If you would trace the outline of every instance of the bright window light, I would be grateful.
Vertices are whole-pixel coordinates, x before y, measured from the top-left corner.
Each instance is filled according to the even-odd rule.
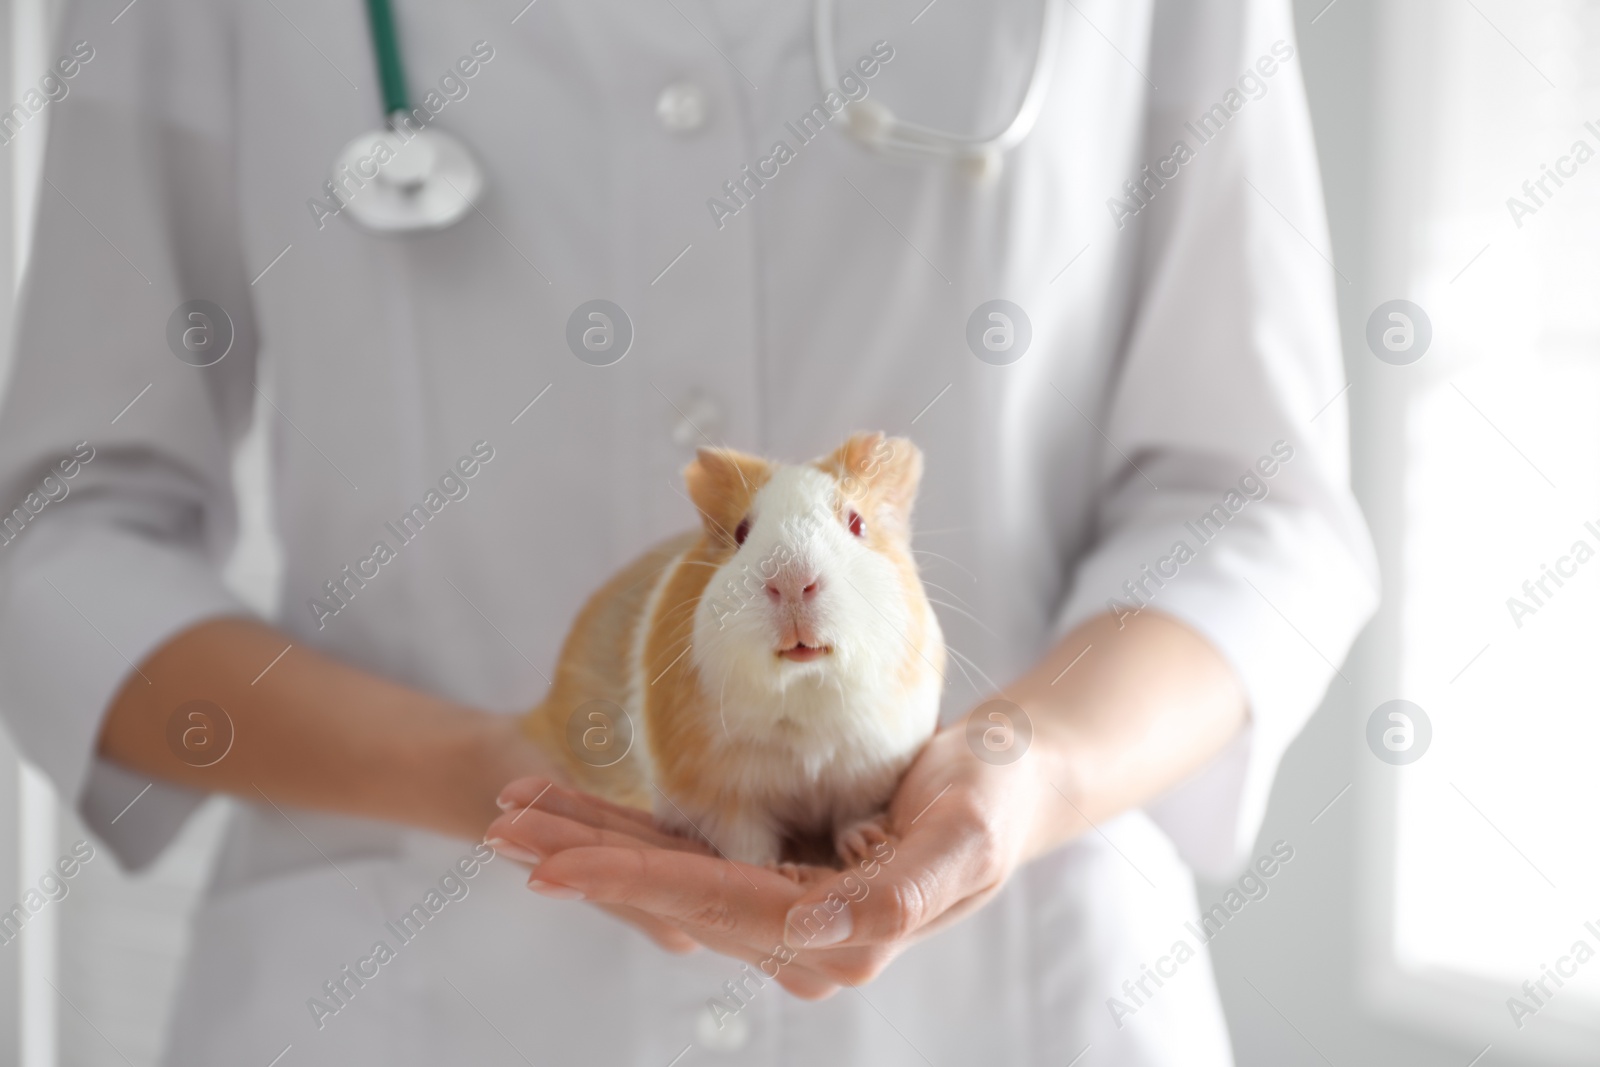
[[[1497,1003],[1515,995],[1536,1012],[1596,1026],[1600,1010],[1600,853],[1592,833],[1600,814],[1600,222],[1600,82],[1590,61],[1600,18],[1592,4],[1481,2],[1437,8],[1426,172],[1402,195],[1416,206],[1410,223],[1416,299],[1430,314],[1435,338],[1424,360],[1379,379],[1401,399],[1389,435],[1401,483],[1400,544],[1385,611],[1398,612],[1398,693],[1425,709],[1433,726],[1432,748],[1397,774],[1392,941],[1393,960],[1406,972],[1478,980]],[[1532,1002],[1521,986],[1543,979],[1549,995]],[[1597,955],[1585,963],[1572,957],[1579,940]],[[1508,1005],[1502,1020],[1508,1038],[1517,1031]]]

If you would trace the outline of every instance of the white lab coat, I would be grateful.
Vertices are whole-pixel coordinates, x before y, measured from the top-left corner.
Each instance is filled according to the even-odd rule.
[[[740,969],[717,955],[671,958],[598,912],[530,895],[509,862],[493,862],[319,1028],[308,1003],[379,940],[470,846],[380,824],[241,803],[202,911],[171,1024],[169,1063],[332,1063],[615,1063],[695,1063],[1225,1065],[1232,1057],[1204,953],[1118,1024],[1107,1003],[1178,940],[1196,911],[1191,868],[1223,874],[1249,850],[1279,756],[1314,707],[1375,599],[1375,564],[1347,479],[1340,368],[1328,246],[1297,55],[1232,99],[1240,75],[1294,34],[1283,0],[1103,0],[1065,8],[1056,73],[1037,128],[986,184],[952,166],[881,159],[834,127],[810,141],[719,228],[708,202],[818,100],[807,3],[675,2],[397,2],[414,103],[481,40],[494,54],[433,120],[471,146],[488,173],[481,211],[439,234],[381,239],[311,209],[337,150],[381,113],[362,3],[145,0],[71,3],[62,48],[82,38],[96,50],[53,111],[41,207],[0,430],[0,507],[24,503],[45,472],[85,439],[96,456],[0,553],[0,690],[10,731],[125,865],[149,863],[199,799],[162,783],[110,825],[147,781],[94,758],[98,720],[133,664],[201,618],[246,610],[218,576],[237,529],[229,453],[259,409],[270,437],[272,518],[284,558],[278,623],[299,644],[462,701],[512,714],[539,700],[569,621],[593,587],[652,541],[693,524],[679,471],[704,438],[792,460],[818,455],[861,427],[911,435],[927,455],[916,544],[954,649],[945,716],[966,710],[1159,563],[1279,440],[1295,454],[1152,599],[1216,643],[1248,688],[1252,725],[1192,782],[1021,871],[984,911],[912,948],[871,986],[806,1004],[769,985],[719,1031],[706,1005]],[[841,4],[836,50],[842,66],[887,40],[895,55],[869,82],[871,95],[913,121],[974,132],[1010,118],[1035,51],[1037,2],[931,6]],[[334,617],[318,621],[310,605],[480,440],[495,458]],[[594,297],[621,304],[637,331],[630,353],[608,368],[580,362],[564,342],[570,312]],[[237,335],[220,364],[194,368],[168,350],[168,317],[193,298],[224,307]],[[997,297],[1026,309],[1032,347],[1008,366],[978,360],[964,339],[971,311]],[[1135,214],[1124,187],[1183,138],[1196,152]],[[668,126],[657,97],[683,84],[704,92],[704,119]],[[1239,104],[1204,146],[1182,123]]]

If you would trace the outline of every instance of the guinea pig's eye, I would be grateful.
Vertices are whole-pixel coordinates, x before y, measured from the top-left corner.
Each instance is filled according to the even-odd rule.
[[[738,525],[734,533],[736,544],[743,545],[748,537],[751,525],[749,518],[745,517]]]
[[[847,523],[849,529],[852,534],[857,537],[864,537],[864,522],[861,516],[856,511],[852,510],[848,512]]]

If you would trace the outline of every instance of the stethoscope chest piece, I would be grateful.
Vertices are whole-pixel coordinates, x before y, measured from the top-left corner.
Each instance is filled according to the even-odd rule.
[[[341,150],[335,163],[333,181],[347,195],[345,210],[363,227],[379,233],[400,233],[449,228],[467,214],[482,195],[484,184],[483,173],[461,142],[440,130],[379,129],[354,138]]]

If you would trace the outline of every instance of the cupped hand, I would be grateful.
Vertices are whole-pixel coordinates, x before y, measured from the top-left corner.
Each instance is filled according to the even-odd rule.
[[[693,951],[701,945],[759,967],[774,954],[772,945],[758,951],[727,931],[725,906],[715,903],[702,911],[681,897],[651,909],[632,902],[650,895],[612,887],[598,888],[603,881],[626,882],[633,887],[656,885],[664,898],[671,895],[670,885],[702,881],[719,875],[738,882],[744,892],[784,901],[793,901],[805,886],[834,871],[817,868],[779,870],[733,863],[718,857],[709,845],[660,830],[648,814],[539,778],[524,778],[508,785],[499,799],[503,814],[490,825],[486,838],[500,855],[534,868],[527,882],[530,888],[554,899],[586,900],[645,933],[662,948],[679,954]],[[596,864],[595,890],[588,894],[572,884],[547,880],[547,861],[559,855],[569,861],[582,854]],[[829,983],[803,966],[788,966],[782,983],[801,996],[824,996]]]
[[[499,855],[535,869],[544,858],[566,848],[603,846],[658,849],[705,850],[703,844],[660,831],[647,813],[617,805],[596,796],[572,790],[545,777],[525,777],[514,781],[501,792],[497,802],[503,814],[491,824],[484,838]],[[700,947],[696,941],[657,916],[622,905],[596,901],[602,909],[640,930],[663,949],[682,955]],[[581,893],[551,888],[545,894],[558,898],[581,899]],[[529,878],[530,888],[542,887],[537,870]]]
[[[1032,757],[997,767],[973,755],[961,723],[936,733],[906,773],[886,812],[889,838],[845,870],[792,866],[782,870],[732,862],[704,845],[660,831],[647,815],[531,778],[513,783],[500,797],[505,813],[489,827],[498,851],[535,866],[529,887],[555,898],[588,900],[634,922],[666,948],[682,951],[697,943],[754,965],[797,995],[814,999],[873,979],[910,943],[969,914],[994,895],[1033,850],[1041,805],[1056,806],[1050,783]]]

